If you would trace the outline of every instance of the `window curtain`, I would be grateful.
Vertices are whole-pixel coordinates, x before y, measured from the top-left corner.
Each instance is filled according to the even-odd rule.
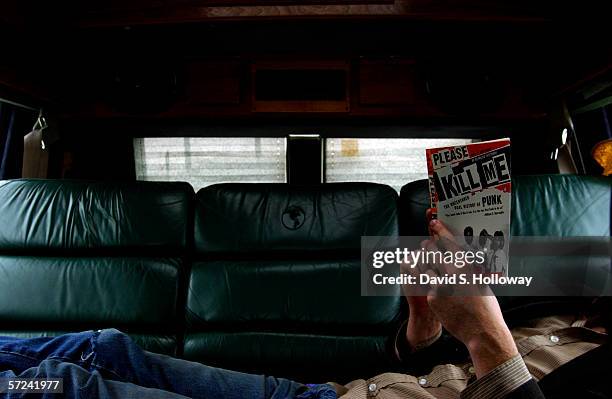
[[[37,116],[32,111],[24,109],[8,104],[0,102],[0,180],[17,178],[21,177],[21,173],[22,167],[24,135],[30,131]]]

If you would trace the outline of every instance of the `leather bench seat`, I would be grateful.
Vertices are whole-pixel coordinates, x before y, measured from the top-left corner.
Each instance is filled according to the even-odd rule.
[[[183,315],[177,311],[182,304],[179,287],[187,246],[193,189],[186,183],[134,184],[116,184],[64,181],[14,180],[0,183],[0,333],[19,336],[55,335],[70,331],[115,327],[130,332],[145,349],[176,355],[178,347],[178,328]]]
[[[304,382],[345,381],[394,370],[388,351],[389,337],[406,314],[400,293],[389,297],[363,297],[360,292],[360,236],[398,235],[427,235],[424,213],[429,203],[426,181],[407,184],[399,196],[388,186],[366,183],[339,183],[300,187],[283,184],[220,184],[203,189],[196,195],[187,183],[107,183],[26,179],[0,182],[0,334],[28,337],[110,327],[125,330],[145,349],[230,368],[299,379]],[[610,236],[610,179],[579,176],[516,176],[513,181],[512,229],[514,235]],[[510,311],[530,298],[503,298],[501,306]]]
[[[571,175],[527,175],[512,177],[511,235],[525,237],[610,237],[612,185],[612,178]],[[541,283],[552,282],[547,291],[557,290],[556,296],[540,297],[535,306],[530,296],[520,296],[515,288],[501,287],[496,291],[500,304],[511,324],[514,309],[521,308],[520,318],[530,317],[524,312],[532,312],[533,317],[539,316],[553,308],[563,313],[572,311],[569,304],[581,306],[574,296],[580,289],[585,305],[591,302],[590,292],[611,291],[603,284],[611,284],[610,259],[609,254],[591,255],[591,260],[587,266],[581,257],[576,258],[552,256],[523,257],[510,256],[509,275],[525,275],[534,276],[534,281]],[[419,180],[403,186],[400,195],[400,231],[402,235],[427,235],[427,226],[424,219],[425,211],[429,206],[428,180]],[[563,284],[570,284],[565,289],[573,295],[563,296]]]
[[[397,235],[397,194],[388,186],[364,183],[351,184],[328,184],[309,187],[298,187],[280,184],[220,184],[201,189],[197,194],[195,224],[195,254],[190,277],[187,301],[187,326],[184,356],[189,359],[247,371],[270,373],[310,381],[328,378],[347,379],[389,368],[387,338],[396,324],[400,310],[400,297],[373,298],[360,296],[360,243],[362,235]]]
[[[610,236],[612,179],[605,177],[599,177],[572,175],[527,175],[512,177],[511,236],[557,236],[561,237],[592,236]],[[402,235],[427,235],[427,227],[424,221],[425,212],[429,205],[429,194],[427,180],[419,180],[403,186],[400,193],[400,231]]]
[[[513,181],[513,195],[511,232],[512,236],[556,236],[565,237],[588,236],[610,236],[611,216],[611,195],[612,179],[605,177],[596,177],[572,175],[547,175],[543,176],[521,176]]]

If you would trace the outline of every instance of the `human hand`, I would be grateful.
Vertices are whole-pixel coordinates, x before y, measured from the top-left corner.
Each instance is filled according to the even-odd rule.
[[[497,366],[511,358],[518,353],[516,346],[502,315],[497,299],[487,287],[487,291],[478,296],[454,296],[442,295],[434,290],[428,295],[427,300],[430,310],[446,329],[450,333],[465,345],[470,353],[477,377],[481,377]],[[454,251],[460,249],[450,231],[439,221],[434,219],[429,224],[430,230],[434,239],[427,243],[428,248],[435,248]]]
[[[440,334],[442,327],[441,323],[435,316],[431,310],[428,303],[428,299],[426,295],[417,295],[421,293],[416,291],[413,286],[405,285],[402,288],[408,303],[409,309],[409,314],[406,332],[406,338],[411,348],[416,349],[424,342],[428,342],[434,337]],[[411,270],[410,265],[402,265],[402,271],[411,274]],[[428,209],[426,215],[428,222],[432,217],[432,210]]]
[[[428,302],[427,296],[408,296],[407,299],[409,307],[409,314],[406,332],[406,338],[412,350],[417,350],[425,343],[430,341],[441,333],[442,325],[430,308]]]

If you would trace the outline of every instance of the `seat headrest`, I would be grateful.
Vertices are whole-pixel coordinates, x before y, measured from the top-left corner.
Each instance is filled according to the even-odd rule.
[[[60,180],[20,179],[0,182],[0,211],[2,227],[0,231],[0,251],[41,250],[59,251],[64,250],[96,250],[128,248],[172,248],[178,250],[186,246],[189,230],[190,211],[193,200],[193,190],[188,183],[164,183],[146,182],[112,183]]]
[[[400,234],[406,236],[428,236],[428,232],[425,214],[426,210],[430,207],[428,180],[418,180],[405,185],[401,189],[400,193],[399,208]]]
[[[513,195],[511,233],[514,236],[610,236],[612,178],[573,175],[535,175],[533,176],[521,176],[513,180]]]
[[[511,232],[513,236],[610,236],[612,179],[601,177],[570,175],[534,175],[532,176],[515,176],[512,181],[512,201]],[[402,187],[400,197],[400,230],[402,235],[424,236],[428,234],[425,219],[425,211],[429,206],[429,197],[427,180],[418,180]]]
[[[237,184],[230,183],[214,185],[201,189],[197,194],[195,228],[195,249],[201,253],[229,252],[234,253],[277,251],[359,250],[362,236],[397,235],[397,194],[391,187],[370,183],[332,183],[310,186],[297,186],[286,184]]]

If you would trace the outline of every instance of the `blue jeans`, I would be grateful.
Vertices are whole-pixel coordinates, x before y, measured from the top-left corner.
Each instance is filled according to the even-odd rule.
[[[237,372],[205,366],[201,364],[143,351],[126,335],[113,329],[62,335],[54,338],[48,337],[25,339],[9,337],[0,337],[0,380],[11,378],[63,378],[64,395],[46,394],[42,398],[157,398],[274,399],[336,399],[336,393],[330,385],[305,385],[285,379]],[[8,398],[27,397],[22,394],[8,394]],[[40,393],[34,396],[40,398]]]

